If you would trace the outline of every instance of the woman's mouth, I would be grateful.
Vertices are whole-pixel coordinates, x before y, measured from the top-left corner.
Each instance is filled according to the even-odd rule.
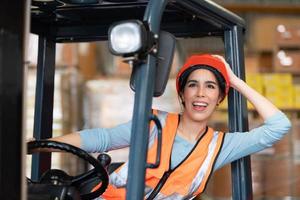
[[[193,109],[197,111],[203,111],[207,108],[208,104],[209,103],[203,102],[193,102],[192,105],[193,105]]]

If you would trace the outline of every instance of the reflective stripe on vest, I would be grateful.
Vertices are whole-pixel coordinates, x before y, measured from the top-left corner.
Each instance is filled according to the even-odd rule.
[[[187,158],[173,171],[155,199],[189,199],[203,192],[209,177],[213,169],[213,164],[216,159],[222,144],[224,133],[213,131],[213,129],[209,128],[205,135],[202,136],[197,145]],[[145,197],[147,197],[151,192],[165,172],[169,170],[169,166],[173,142],[175,138],[178,124],[178,114],[172,114],[160,111],[156,112],[161,122],[163,127],[161,165],[155,169],[147,169],[145,181],[146,185],[145,190]],[[102,196],[105,199],[125,199],[125,188],[127,179],[128,163],[126,163],[110,175],[110,186]],[[153,163],[156,155],[156,147],[157,143],[156,138],[157,131],[155,125],[150,128],[149,146],[147,160],[147,161]]]

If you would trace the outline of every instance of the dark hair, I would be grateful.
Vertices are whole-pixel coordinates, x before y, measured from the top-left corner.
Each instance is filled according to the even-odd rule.
[[[180,77],[179,78],[179,92],[180,94],[183,93],[184,88],[186,84],[188,78],[190,74],[194,71],[198,69],[206,69],[212,72],[215,76],[221,92],[222,98],[221,100],[222,102],[225,97],[225,94],[226,84],[225,80],[221,73],[216,69],[210,66],[206,65],[197,65],[193,66],[184,71]]]

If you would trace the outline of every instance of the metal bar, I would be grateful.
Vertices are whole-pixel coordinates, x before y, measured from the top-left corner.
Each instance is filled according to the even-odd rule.
[[[243,45],[243,28],[238,26],[233,26],[232,29],[225,31],[225,51],[226,59],[231,66],[234,73],[241,79],[245,80],[244,54]],[[236,161],[232,163],[231,167],[232,177],[232,199],[239,200],[249,200],[253,199],[252,190],[251,168],[250,157],[251,156],[247,156]],[[228,99],[229,117],[229,132],[242,131],[248,131],[248,118],[247,114],[248,112],[246,104],[246,100],[241,94],[236,91],[231,89]]]
[[[37,71],[36,94],[35,103],[34,126],[34,137],[39,140],[52,137],[53,108],[54,87],[55,65],[55,43],[44,36],[39,36],[38,57]],[[38,153],[33,155],[32,160],[32,167],[31,178],[34,180],[38,180],[42,173],[51,168],[51,153]]]
[[[145,178],[145,172],[147,152],[148,142],[149,126],[149,122],[151,114],[152,99],[154,91],[155,77],[156,57],[150,54],[147,57],[147,63],[137,67],[136,85],[135,100],[133,113],[132,126],[131,140],[129,158],[128,180],[127,185],[126,199],[131,200],[139,200],[144,198]],[[163,0],[159,1],[155,0],[150,0],[146,9],[144,17],[144,21],[148,23],[149,28],[154,34],[158,34],[159,32],[161,17],[164,9],[167,3],[167,0]]]
[[[23,99],[24,95],[24,82],[25,68],[24,64],[25,50],[25,36],[28,31],[26,28],[28,25],[28,20],[25,15],[29,13],[28,1],[14,0],[10,1],[1,1],[0,12],[0,189],[0,199],[5,199],[18,200],[24,197],[25,188],[23,183],[24,181],[25,166],[24,157],[25,151],[23,151],[24,147],[22,142],[24,137],[24,103]]]
[[[210,23],[210,24],[215,26],[221,29],[224,29],[221,27],[229,27],[233,25],[237,25],[243,27],[245,26],[245,23],[243,19],[231,12],[211,1],[205,0],[177,0],[176,2],[180,5],[193,12],[197,15],[198,14],[203,15],[206,17],[201,19]]]
[[[214,19],[217,19],[217,21],[225,21],[223,22],[234,24],[238,26],[244,27],[245,25],[245,21],[240,17],[234,13],[217,4],[213,1],[209,0],[184,0],[187,1],[187,2],[190,1],[197,3],[201,8],[201,12],[204,14],[208,14],[208,15],[214,22]]]

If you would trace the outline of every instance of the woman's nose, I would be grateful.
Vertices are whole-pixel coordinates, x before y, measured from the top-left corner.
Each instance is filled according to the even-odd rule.
[[[204,88],[200,86],[198,89],[197,94],[197,96],[202,97],[206,96],[205,95],[205,88]]]

